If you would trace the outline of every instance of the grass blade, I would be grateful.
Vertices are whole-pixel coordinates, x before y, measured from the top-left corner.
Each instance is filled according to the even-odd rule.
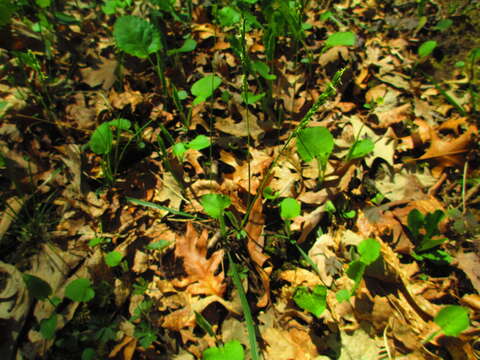
[[[197,219],[199,218],[195,215],[190,214],[182,211],[177,210],[157,204],[150,202],[128,197],[126,197],[126,200],[131,203],[137,205],[149,207],[154,209],[163,210],[175,215],[183,216],[189,218],[193,219]]]
[[[255,326],[248,302],[244,291],[241,282],[240,277],[237,270],[237,264],[233,260],[229,252],[228,254],[229,263],[231,270],[233,284],[234,284],[238,291],[246,323],[249,341],[252,360],[260,360],[258,345],[256,338],[256,331]]]

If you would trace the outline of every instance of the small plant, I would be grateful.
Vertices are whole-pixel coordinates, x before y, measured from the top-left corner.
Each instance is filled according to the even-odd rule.
[[[462,331],[466,330],[470,326],[470,322],[467,309],[461,306],[455,305],[448,305],[440,310],[435,317],[434,322],[441,328],[434,332],[425,339],[422,343],[427,343],[433,339],[436,335],[443,334],[447,336],[458,337]]]
[[[325,42],[324,47],[321,51],[325,51],[333,47],[338,46],[354,46],[356,42],[356,35],[352,32],[337,32],[330,35]]]
[[[123,118],[119,118],[100,124],[95,130],[91,136],[88,145],[95,154],[102,156],[101,166],[103,175],[108,185],[112,185],[115,181],[119,168],[120,163],[123,158],[126,151],[130,144],[143,130],[149,123],[146,124],[135,132],[131,131],[131,122],[128,120]],[[123,147],[121,147],[121,136],[123,132],[131,134],[131,136]],[[115,132],[111,130],[115,128]]]
[[[312,290],[304,286],[300,286],[296,288],[294,294],[293,299],[297,305],[301,308],[310,312],[318,318],[323,313],[327,306],[326,298],[327,294],[327,287],[320,285],[316,285]]]
[[[375,262],[381,256],[380,247],[380,243],[374,239],[369,238],[360,242],[357,247],[358,255],[356,255],[356,259],[352,261],[348,264],[348,268],[346,272],[347,276],[354,281],[354,285],[351,290],[343,289],[336,293],[336,297],[339,302],[347,300],[354,295],[359,285],[367,267]]]
[[[214,75],[208,75],[198,80],[193,84],[191,88],[191,92],[195,97],[194,102],[193,100],[193,105],[197,105],[205,102],[208,98],[212,96],[215,90],[219,87],[221,83],[221,79]]]
[[[220,225],[220,229],[222,236],[226,237],[227,231],[225,221],[225,209],[229,207],[231,203],[230,197],[224,195],[218,194],[206,194],[201,197],[200,201],[203,208],[206,213],[213,218],[218,220]]]
[[[408,216],[408,229],[416,244],[415,249],[412,255],[417,261],[428,260],[442,264],[449,263],[452,261],[452,257],[445,251],[438,248],[442,243],[448,240],[447,238],[439,237],[440,233],[438,226],[441,221],[445,216],[444,212],[440,210],[424,215],[416,209],[413,209]]]
[[[302,160],[307,162],[316,159],[318,164],[319,172],[318,181],[322,182],[325,175],[328,160],[333,150],[334,145],[333,136],[327,128],[323,127],[311,127],[300,130],[297,135],[297,151],[302,159]]]
[[[179,160],[183,161],[183,158],[185,153],[188,149],[201,150],[209,147],[210,145],[210,140],[207,136],[203,135],[197,135],[192,141],[188,142],[182,142],[178,143],[173,146],[173,153]]]

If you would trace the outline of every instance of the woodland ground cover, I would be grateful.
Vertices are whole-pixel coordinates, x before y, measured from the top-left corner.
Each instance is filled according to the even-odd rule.
[[[480,247],[478,215],[480,185],[478,135],[480,37],[478,28],[480,5],[467,1],[379,1],[237,0],[233,1],[113,0],[98,2],[39,0],[0,0],[0,203],[3,214],[0,221],[1,317],[9,336],[1,345],[6,358],[97,359],[471,359],[480,358]]]

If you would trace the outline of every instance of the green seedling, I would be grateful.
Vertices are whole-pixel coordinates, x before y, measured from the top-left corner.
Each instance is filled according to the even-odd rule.
[[[105,264],[109,267],[114,267],[118,266],[122,262],[123,256],[120,252],[116,251],[112,251],[104,255]]]
[[[157,339],[157,335],[155,330],[150,323],[150,322],[145,321],[141,321],[135,328],[134,334],[135,338],[139,341],[140,346],[146,349],[152,345]]]
[[[164,95],[167,95],[166,80],[164,74],[164,65],[159,53],[163,48],[161,37],[161,33],[149,22],[137,16],[127,15],[118,18],[115,23],[113,33],[117,46],[123,51],[130,55],[135,56],[141,59],[147,59],[154,68],[155,68],[163,89]],[[156,55],[156,66],[150,58],[151,53]]]
[[[358,258],[349,263],[346,273],[348,277],[354,281],[354,285],[351,290],[343,289],[336,293],[336,297],[339,302],[347,300],[354,295],[364,275],[366,268],[377,260],[381,256],[380,247],[380,243],[374,239],[369,238],[360,242],[357,247],[358,254]]]
[[[470,326],[470,322],[468,313],[467,309],[461,306],[455,305],[448,305],[440,310],[435,317],[434,321],[440,328],[440,330],[435,331],[424,340],[423,343],[428,343],[435,337],[440,334],[448,336],[457,337],[465,330]]]
[[[372,99],[369,103],[366,103],[362,106],[365,108],[371,111],[372,111],[376,108],[384,103],[384,98],[382,97],[377,97],[376,99]]]
[[[242,94],[242,99],[244,103],[248,105],[252,105],[256,103],[265,97],[266,93],[264,92],[257,94],[252,93],[251,92],[243,93]]]
[[[65,289],[65,297],[66,297],[73,301],[82,302],[88,302],[95,297],[95,292],[93,288],[90,280],[85,278],[79,278],[74,280],[67,285]]]
[[[418,49],[418,54],[420,58],[424,58],[430,55],[434,50],[437,46],[437,42],[432,40],[430,40],[421,44],[419,48]]]
[[[275,200],[280,196],[280,192],[278,191],[274,192],[274,190],[268,186],[263,189],[263,197],[268,200]]]
[[[440,264],[451,263],[452,257],[445,251],[437,248],[443,243],[449,239],[440,237],[439,238],[440,232],[437,226],[445,216],[444,212],[440,210],[424,215],[416,209],[413,209],[408,216],[408,228],[416,244],[415,249],[412,255],[416,260],[421,261],[426,259]]]
[[[161,251],[165,249],[169,246],[171,245],[171,241],[161,239],[161,240],[154,242],[151,243],[145,246],[147,250],[157,251]]]
[[[60,304],[61,300],[56,297],[50,297],[52,294],[52,289],[50,285],[42,279],[38,277],[31,275],[27,274],[23,274],[22,276],[30,295],[37,300],[42,301],[48,300],[55,308]],[[39,331],[43,338],[49,340],[54,338],[57,326],[57,315],[55,310],[49,317],[41,320],[39,326]]]
[[[319,285],[317,285],[312,289],[303,286],[297,287],[294,294],[293,299],[297,305],[301,308],[310,312],[318,318],[319,318],[326,308],[327,304],[326,300],[327,292],[327,287]]]
[[[175,156],[180,160],[183,161],[184,156],[185,152],[189,149],[200,150],[207,148],[211,145],[210,140],[207,136],[203,135],[197,135],[192,141],[188,142],[181,142],[174,145],[172,151]]]
[[[324,177],[329,157],[333,150],[334,144],[333,136],[327,128],[323,127],[311,127],[300,130],[297,135],[297,151],[303,161],[309,162],[314,159],[317,160],[319,171],[319,182],[322,182]]]
[[[244,350],[241,344],[238,340],[231,340],[226,343],[222,346],[207,348],[203,353],[202,360],[244,360],[245,358]]]
[[[187,38],[181,47],[176,49],[171,49],[167,51],[167,55],[172,56],[170,55],[175,55],[177,54],[190,52],[194,50],[195,50],[197,43],[194,39],[190,38]]]
[[[134,132],[130,130],[131,126],[131,122],[129,120],[122,118],[119,118],[103,123],[97,127],[91,136],[88,145],[95,154],[103,156],[101,164],[103,175],[108,185],[112,185],[115,181],[119,168],[120,163],[124,156],[127,149],[132,141],[137,138],[143,130],[151,121],[147,122],[143,127],[139,128]],[[124,133],[130,134],[131,136],[122,148],[120,144],[121,136]]]
[[[112,239],[100,237],[96,237],[88,241],[88,246],[93,247],[100,245],[106,245],[110,243]]]
[[[213,218],[218,220],[220,224],[220,229],[222,236],[225,236],[227,232],[225,222],[225,209],[229,207],[231,203],[230,197],[224,195],[218,194],[206,194],[201,197],[200,202],[204,210],[207,214]]]
[[[191,88],[191,92],[195,97],[194,102],[193,100],[193,105],[198,105],[204,102],[213,95],[214,91],[219,87],[222,82],[220,78],[214,75],[207,75],[194,83]]]

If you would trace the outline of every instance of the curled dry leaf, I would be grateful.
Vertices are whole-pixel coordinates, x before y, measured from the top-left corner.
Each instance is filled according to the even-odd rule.
[[[178,258],[183,258],[183,266],[187,274],[187,278],[180,282],[175,282],[181,286],[187,286],[187,291],[193,294],[215,295],[222,296],[226,288],[224,281],[225,276],[222,269],[216,276],[215,274],[223,259],[224,254],[223,250],[217,250],[207,260],[207,248],[208,232],[206,229],[199,235],[194,228],[191,222],[187,222],[187,227],[186,234],[177,239],[175,247],[175,256]]]

